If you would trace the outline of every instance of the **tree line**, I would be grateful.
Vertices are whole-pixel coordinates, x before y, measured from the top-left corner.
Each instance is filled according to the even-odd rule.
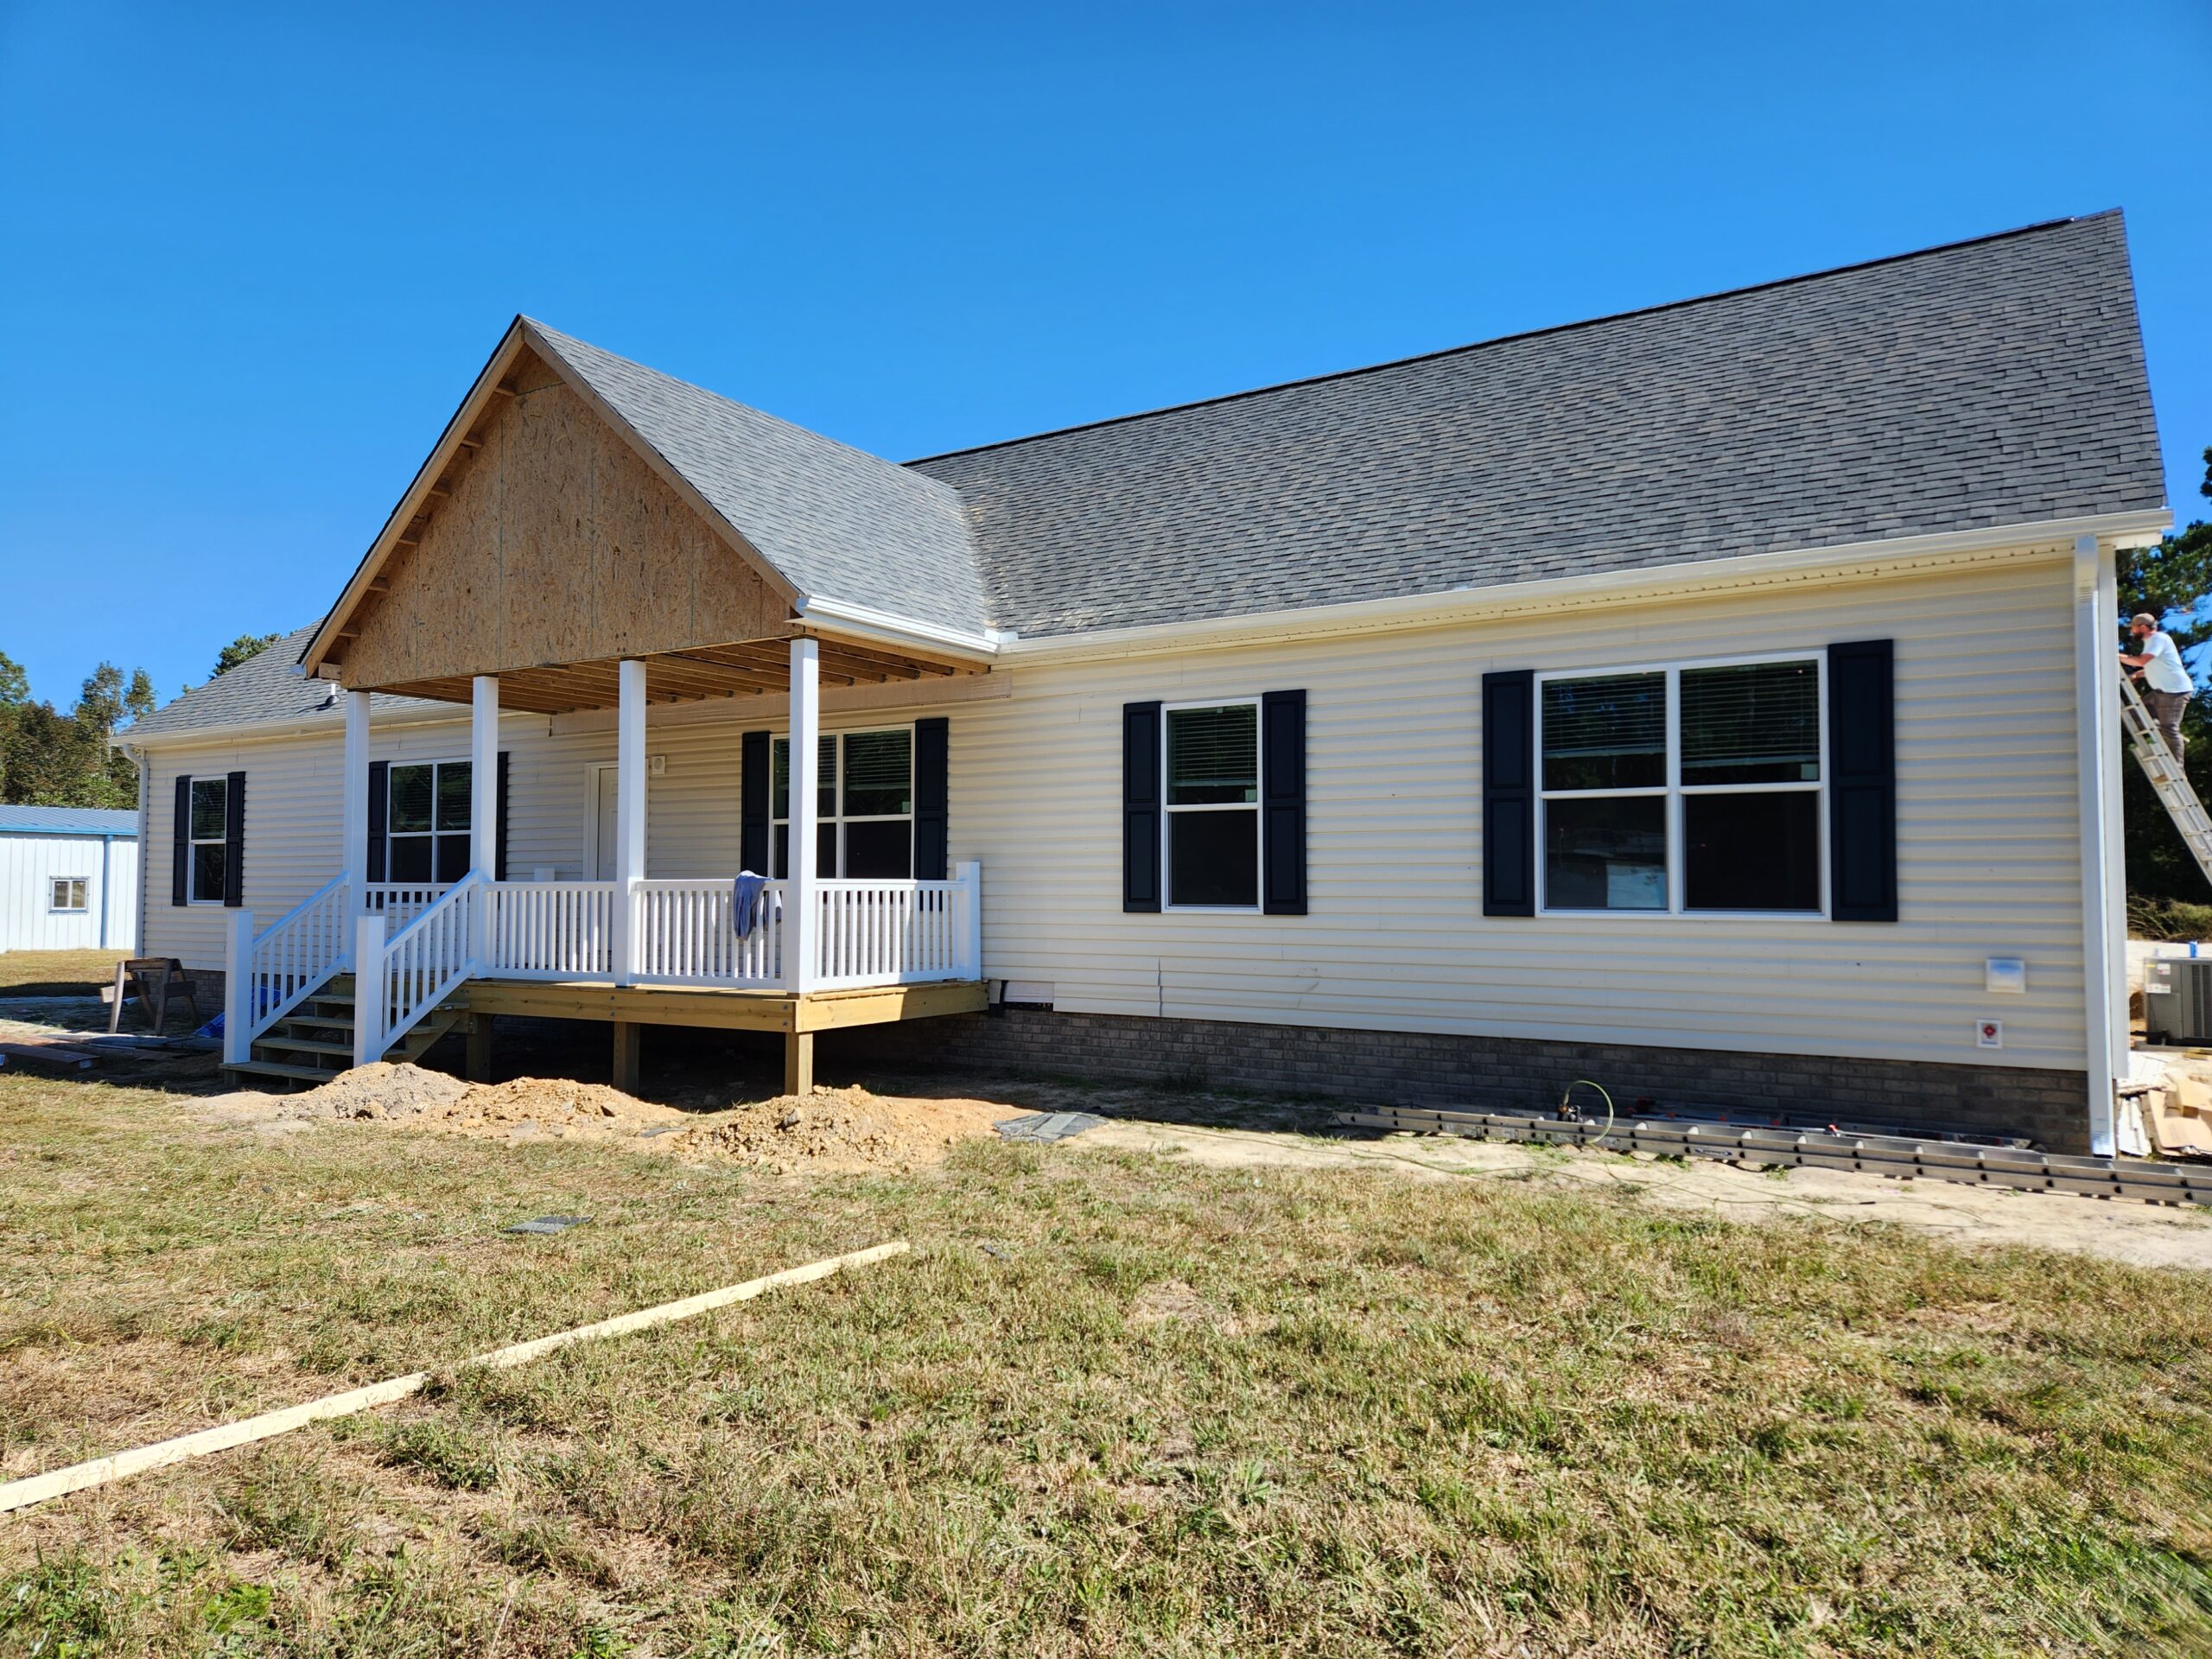
[[[135,809],[137,804],[137,769],[110,741],[118,728],[154,711],[160,702],[149,674],[141,667],[129,672],[105,661],[84,682],[75,703],[65,713],[49,701],[33,700],[25,671],[15,659],[0,650],[0,804]],[[283,635],[243,634],[220,651],[212,672],[218,675],[249,659]]]

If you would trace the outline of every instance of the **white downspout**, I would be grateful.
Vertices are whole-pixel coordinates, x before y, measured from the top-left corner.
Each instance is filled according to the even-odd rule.
[[[2125,1008],[2123,858],[2120,834],[2116,575],[2112,560],[2094,535],[2076,538],[2074,566],[2077,655],[2077,780],[2079,785],[2088,1120],[2091,1150],[2099,1156],[2114,1154],[2115,1083],[2127,1062],[2128,1046]]]

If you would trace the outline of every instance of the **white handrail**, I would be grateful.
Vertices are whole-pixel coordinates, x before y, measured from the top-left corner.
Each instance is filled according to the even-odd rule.
[[[252,934],[250,915],[235,912],[232,926],[248,936],[232,948],[238,961],[226,963],[225,1059],[236,1064],[250,1058],[252,1040],[283,1018],[346,965],[348,951],[349,886],[341,875],[308,896],[264,931]]]
[[[968,903],[973,883],[963,880],[939,880],[841,879],[818,881],[815,886],[815,986],[824,988],[916,983],[975,977],[976,969],[968,963]]]
[[[378,946],[356,964],[356,1060],[378,1058],[480,967],[471,951],[476,909],[492,884],[474,874],[454,886],[412,922]]]
[[[428,881],[421,882],[378,881],[364,884],[361,912],[384,914],[389,933],[394,936],[442,896],[450,884]]]
[[[611,978],[619,885],[611,881],[495,883],[488,891],[489,905],[483,972],[505,977],[555,980]]]
[[[785,882],[766,882],[757,900],[751,926],[741,937],[737,930],[732,878],[645,880],[636,884],[635,978],[641,983],[771,987],[781,984]]]

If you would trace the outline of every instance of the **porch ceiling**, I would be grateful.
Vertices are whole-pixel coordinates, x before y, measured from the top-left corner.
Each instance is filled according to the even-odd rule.
[[[648,702],[674,702],[789,691],[789,638],[781,636],[644,654]],[[618,702],[618,658],[607,658],[502,671],[498,674],[501,709],[554,714],[615,708]],[[852,641],[817,634],[820,643],[819,675],[822,684],[839,686],[942,680],[988,672],[988,664],[912,654],[885,645]],[[391,693],[466,704],[471,700],[471,681],[467,676],[383,683],[375,689]]]

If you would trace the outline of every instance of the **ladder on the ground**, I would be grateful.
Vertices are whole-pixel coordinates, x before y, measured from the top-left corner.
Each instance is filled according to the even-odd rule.
[[[2205,875],[2212,882],[2212,822],[2187,778],[2181,761],[2175,757],[2132,680],[2123,672],[2120,682],[2123,728],[2133,755]]]

